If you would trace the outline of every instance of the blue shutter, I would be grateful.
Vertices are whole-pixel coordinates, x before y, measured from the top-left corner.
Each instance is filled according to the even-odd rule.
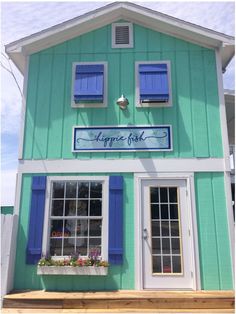
[[[90,65],[86,64],[88,65],[77,65],[76,68],[75,78],[74,91],[74,100],[78,102],[83,100],[88,101],[101,101],[103,100],[104,80],[104,65],[93,65],[95,64]]]
[[[142,101],[146,101],[151,100],[149,101],[165,102],[169,100],[169,94],[168,73],[167,64],[140,64],[139,66],[140,88],[140,100]]]
[[[43,233],[44,215],[45,202],[46,180],[46,176],[34,176],[32,180],[32,192],[31,199],[30,216],[28,232],[28,239],[26,253],[26,264],[36,264],[41,257],[42,249],[42,237]]]
[[[123,176],[110,176],[109,181],[109,263],[114,264],[123,264]]]

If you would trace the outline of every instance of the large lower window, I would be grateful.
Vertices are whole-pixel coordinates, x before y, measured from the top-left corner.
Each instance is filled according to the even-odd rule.
[[[48,231],[47,252],[52,256],[70,256],[75,254],[84,257],[91,255],[95,250],[99,256],[105,257],[104,255],[107,250],[106,246],[107,220],[106,198],[104,189],[105,181],[97,179],[91,180],[76,180],[51,180],[50,189],[50,198],[47,203],[49,208],[48,215],[49,222]]]

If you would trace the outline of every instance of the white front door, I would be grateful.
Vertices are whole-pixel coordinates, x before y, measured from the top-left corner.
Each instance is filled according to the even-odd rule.
[[[186,180],[182,179],[147,179],[142,181],[142,196],[141,200],[142,208],[142,243],[143,273],[143,289],[195,289],[194,251],[192,226],[191,221],[191,206],[187,206],[187,191]]]

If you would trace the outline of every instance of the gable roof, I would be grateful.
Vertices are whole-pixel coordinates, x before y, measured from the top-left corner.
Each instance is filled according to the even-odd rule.
[[[23,74],[26,62],[26,57],[31,54],[61,43],[88,32],[109,24],[120,19],[124,19],[134,23],[140,24],[151,29],[209,48],[218,48],[222,47],[221,51],[222,65],[224,71],[234,54],[234,37],[205,28],[167,15],[129,2],[114,2],[103,7],[49,28],[11,43],[6,45],[6,52]]]

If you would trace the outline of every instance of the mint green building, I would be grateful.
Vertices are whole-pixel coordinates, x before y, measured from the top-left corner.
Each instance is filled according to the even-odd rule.
[[[16,252],[13,286],[15,290],[36,290],[43,289],[56,291],[105,290],[123,289],[128,290],[233,290],[234,231],[231,199],[229,153],[222,79],[222,73],[234,55],[234,38],[130,3],[115,2],[104,7],[12,43],[6,46],[6,52],[24,75],[24,86],[23,121],[21,137],[15,213],[18,217],[18,229],[15,248]],[[109,262],[109,267],[96,267],[96,274],[86,266],[76,267],[73,274],[64,266],[49,268],[36,266],[41,257],[50,255],[53,260],[67,260],[72,256],[84,263],[90,256]]]

